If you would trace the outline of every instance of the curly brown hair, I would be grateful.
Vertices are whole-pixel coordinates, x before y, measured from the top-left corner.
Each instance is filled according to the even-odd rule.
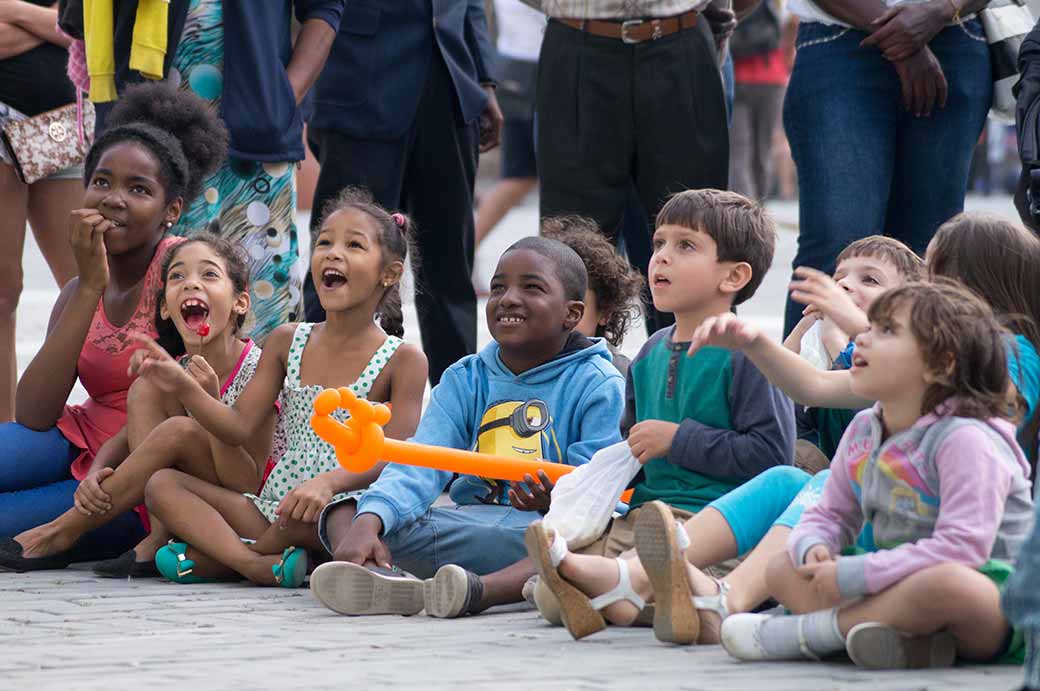
[[[585,265],[588,275],[588,287],[596,297],[597,307],[605,319],[605,324],[597,326],[596,336],[602,337],[614,347],[620,347],[633,318],[639,313],[639,299],[645,283],[642,277],[625,258],[618,254],[593,220],[578,216],[562,216],[543,219],[541,225],[541,235],[564,243],[577,253]]]
[[[1001,324],[988,304],[973,293],[950,280],[939,279],[931,283],[910,283],[882,293],[869,308],[868,317],[873,326],[885,327],[893,325],[896,312],[908,307],[908,327],[917,343],[923,359],[936,381],[927,388],[922,404],[921,415],[929,414],[949,399],[957,399],[956,416],[983,419],[992,417],[1015,418],[1020,405],[1010,392],[1006,348],[1009,333]]]

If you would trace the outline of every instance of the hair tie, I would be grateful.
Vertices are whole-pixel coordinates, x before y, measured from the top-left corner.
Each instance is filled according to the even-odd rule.
[[[392,214],[391,213],[391,217],[398,227],[403,228],[405,225],[406,220],[403,214],[396,212]]]

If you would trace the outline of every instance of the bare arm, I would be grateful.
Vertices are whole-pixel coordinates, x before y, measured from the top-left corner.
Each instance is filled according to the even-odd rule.
[[[324,19],[307,19],[303,24],[295,43],[293,53],[289,64],[286,69],[288,78],[293,90],[297,104],[301,103],[321,72],[337,33]]]
[[[816,316],[810,315],[802,318],[784,341],[783,346],[787,349],[796,354],[800,354],[801,342],[805,335],[817,320]]]
[[[0,21],[0,59],[6,59],[20,55],[42,44],[43,40],[32,33],[12,23]]]
[[[19,0],[9,0],[0,3],[0,21],[9,22],[37,37],[42,42],[46,42],[67,48],[70,40],[57,32],[57,22],[58,16],[56,7],[43,7]],[[0,45],[4,45],[1,40]]]

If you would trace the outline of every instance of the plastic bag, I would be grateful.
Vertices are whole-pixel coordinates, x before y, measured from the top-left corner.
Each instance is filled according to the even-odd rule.
[[[824,370],[830,369],[830,360],[823,342],[823,322],[818,320],[806,331],[801,340],[800,345],[800,355],[817,369]]]
[[[626,440],[597,451],[588,463],[559,479],[552,491],[550,509],[542,523],[564,536],[570,549],[577,549],[593,543],[602,535],[622,493],[642,467],[632,454]]]

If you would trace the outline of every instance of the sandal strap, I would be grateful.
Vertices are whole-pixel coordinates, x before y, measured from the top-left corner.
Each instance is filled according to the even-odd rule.
[[[718,593],[710,596],[694,596],[692,599],[695,609],[702,610],[712,611],[719,615],[721,619],[725,620],[730,614],[727,601],[727,596],[731,588],[730,584],[717,578],[712,577],[712,579],[718,587]]]
[[[801,615],[798,619],[797,627],[798,641],[799,648],[804,657],[811,660],[817,661],[821,660],[820,656],[813,652],[809,646],[806,638],[804,634],[804,627],[805,617]]]
[[[559,531],[554,531],[554,536],[549,548],[549,553],[552,565],[555,569],[564,560],[568,553],[568,546],[566,540]]]
[[[289,556],[294,553],[296,549],[295,546],[290,546],[284,550],[278,563],[272,567],[272,571],[277,584],[281,585],[284,580],[284,565]]]
[[[590,600],[591,606],[598,611],[614,603],[624,601],[629,601],[641,611],[645,606],[645,600],[634,591],[631,584],[628,562],[620,558],[616,558],[619,580],[617,585],[611,590]]]
[[[176,556],[177,560],[177,577],[182,578],[191,574],[195,565],[195,562],[187,557],[185,551],[179,551],[174,545],[172,539],[168,546],[169,546]]]
[[[678,545],[682,551],[686,551],[691,546],[691,541],[689,536],[685,529],[685,525],[682,521],[676,520],[676,537]]]

